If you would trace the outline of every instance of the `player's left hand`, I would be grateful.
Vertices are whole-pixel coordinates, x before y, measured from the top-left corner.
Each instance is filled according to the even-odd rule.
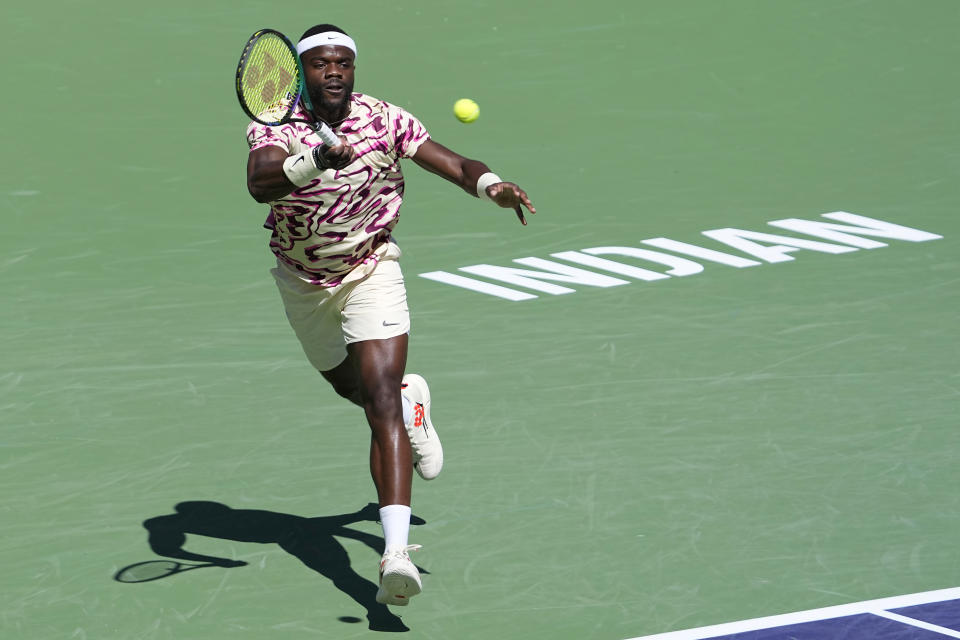
[[[487,187],[486,191],[489,197],[499,206],[505,208],[513,208],[522,224],[527,225],[523,212],[522,207],[526,207],[530,214],[535,214],[536,210],[526,193],[516,184],[511,182],[500,182]]]

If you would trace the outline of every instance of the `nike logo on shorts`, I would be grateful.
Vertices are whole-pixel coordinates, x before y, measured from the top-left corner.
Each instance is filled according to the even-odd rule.
[[[393,326],[397,326],[401,323],[397,322],[389,323],[387,321],[383,321],[382,325],[385,327]]]

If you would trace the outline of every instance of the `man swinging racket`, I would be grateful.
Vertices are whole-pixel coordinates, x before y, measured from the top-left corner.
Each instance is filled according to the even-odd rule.
[[[296,119],[329,125],[341,144],[325,146],[309,124],[293,121],[276,127],[252,122],[246,131],[250,150],[247,171],[248,190],[257,202],[270,204],[271,247],[278,265],[272,270],[289,320],[310,362],[340,395],[363,408],[371,430],[370,469],[378,496],[385,543],[377,602],[403,606],[422,589],[420,577],[407,552],[420,547],[408,544],[412,470],[428,481],[441,472],[444,453],[430,417],[430,391],[423,377],[405,373],[410,323],[403,278],[398,262],[400,251],[390,234],[399,217],[405,187],[399,159],[408,157],[421,167],[452,182],[470,194],[514,210],[522,223],[526,224],[521,206],[535,214],[535,207],[517,184],[503,181],[482,162],[465,158],[432,140],[421,122],[404,109],[353,90],[357,45],[337,26],[322,24],[305,31],[295,48],[302,64],[308,101],[301,100],[293,114]]]

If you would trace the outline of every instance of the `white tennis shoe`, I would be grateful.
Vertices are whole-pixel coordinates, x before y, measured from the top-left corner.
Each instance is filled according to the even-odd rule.
[[[430,417],[430,410],[431,402],[429,388],[424,378],[416,374],[406,374],[402,380],[402,393],[413,405],[413,409],[410,422],[405,427],[411,442],[413,453],[414,468],[420,476],[426,480],[431,480],[439,474],[443,465],[443,450],[440,441]]]
[[[379,588],[375,597],[378,603],[400,606],[407,606],[410,598],[422,592],[422,585],[419,572],[409,557],[408,552],[420,549],[421,545],[410,545],[386,550],[381,559],[379,575]]]

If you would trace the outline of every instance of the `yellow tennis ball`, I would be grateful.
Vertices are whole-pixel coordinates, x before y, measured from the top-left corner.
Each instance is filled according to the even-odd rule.
[[[471,99],[464,98],[456,101],[454,105],[453,111],[457,119],[465,123],[470,123],[475,121],[479,116],[479,106]]]

